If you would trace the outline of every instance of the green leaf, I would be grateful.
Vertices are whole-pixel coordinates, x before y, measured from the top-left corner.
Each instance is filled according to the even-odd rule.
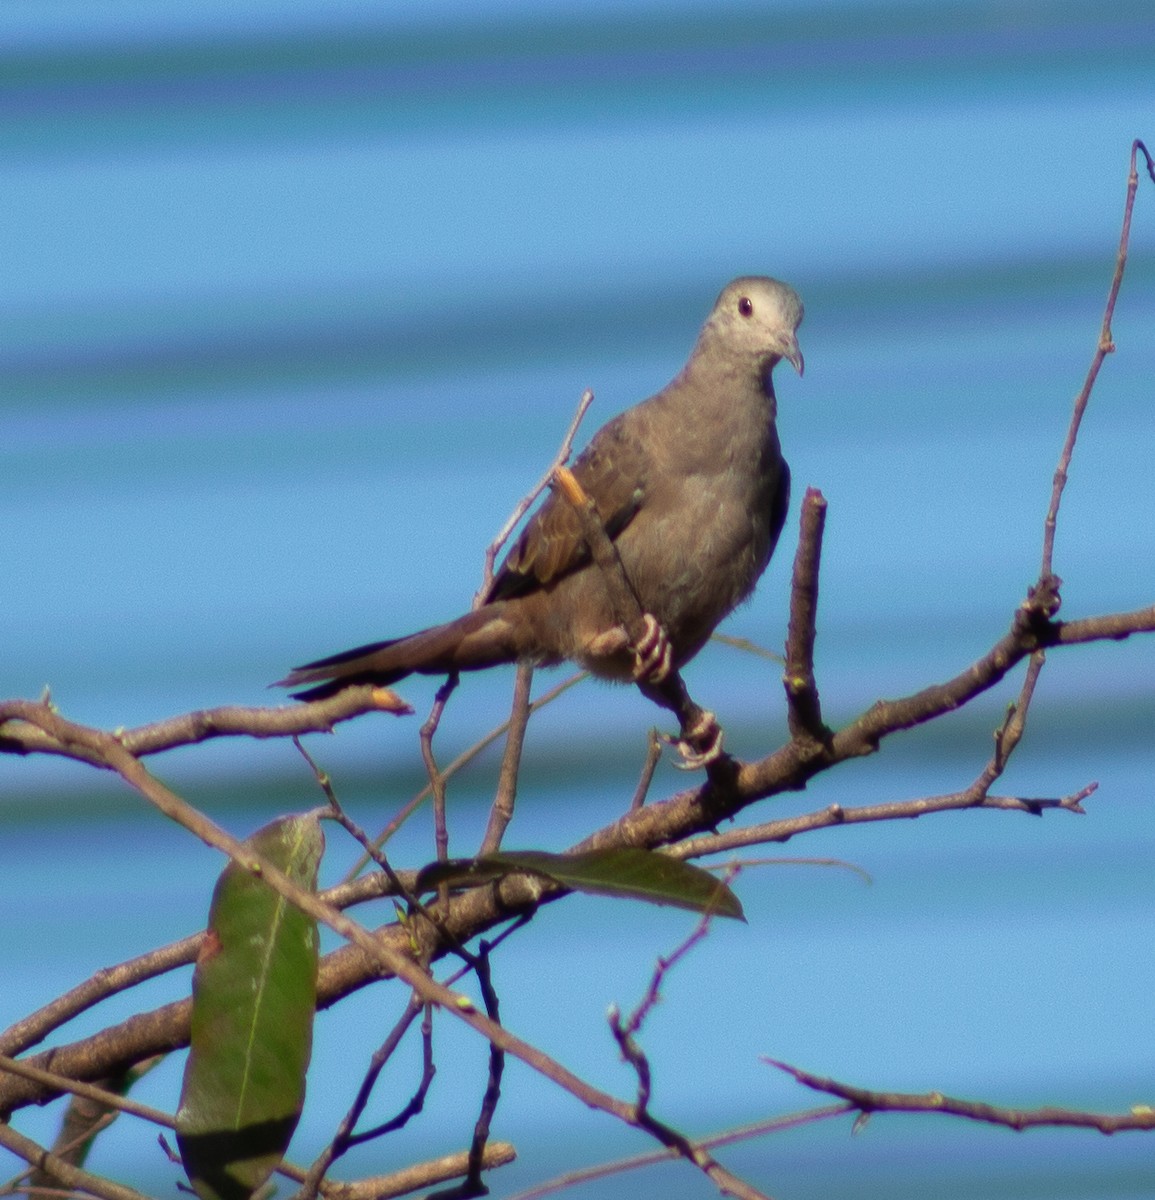
[[[427,866],[418,874],[417,892],[433,891],[443,883],[453,887],[475,886],[521,870],[543,876],[576,891],[639,900],[744,920],[742,905],[731,889],[711,873],[665,854],[638,848],[611,848],[571,854],[555,854],[539,851],[511,851],[465,860],[456,860]]]
[[[279,896],[265,881],[230,862],[219,878],[212,898],[207,936],[194,973],[190,1049],[176,1122],[177,1138],[184,1167],[200,1200],[246,1200],[263,1184],[282,1159],[301,1114],[311,1048],[318,961],[317,923]],[[254,833],[245,844],[303,888],[315,890],[324,840],[316,814],[280,818]]]

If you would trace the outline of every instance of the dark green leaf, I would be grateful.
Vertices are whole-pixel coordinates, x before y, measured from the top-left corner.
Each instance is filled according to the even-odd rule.
[[[538,851],[510,851],[467,860],[454,860],[422,868],[416,886],[421,893],[433,890],[444,883],[452,887],[473,886],[523,870],[548,878],[573,890],[639,900],[744,920],[741,904],[731,889],[710,872],[664,854],[637,848],[613,848],[572,854],[554,854]]]
[[[177,1118],[177,1138],[184,1166],[200,1200],[247,1200],[281,1162],[300,1116],[311,1049],[318,957],[317,924],[277,894],[264,881],[230,862],[220,877],[213,894],[207,936],[194,973],[191,1042]],[[315,890],[324,841],[316,815],[282,817],[256,832],[245,844],[303,888]]]
[[[471,859],[452,859],[426,865],[419,870],[414,886],[415,894],[420,895],[435,891],[444,883],[453,889],[472,887],[501,878],[512,873],[513,869],[489,857]]]

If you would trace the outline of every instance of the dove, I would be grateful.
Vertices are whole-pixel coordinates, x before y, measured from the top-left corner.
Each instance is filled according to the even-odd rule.
[[[486,603],[453,620],[399,638],[371,643],[296,667],[280,684],[304,701],[323,699],[354,683],[389,686],[413,672],[441,675],[519,662],[548,667],[570,659],[605,680],[657,683],[695,657],[722,619],[749,597],[770,560],[789,510],[790,472],[779,445],[772,371],[784,359],[802,375],[805,363],[796,337],[804,306],[791,286],[766,276],[733,279],[721,292],[683,368],[663,390],[616,416],[596,432],[571,469],[613,543],[643,613],[645,635],[636,645],[618,621],[604,575],[591,557],[577,511],[564,496],[552,491],[527,523],[497,571]]]

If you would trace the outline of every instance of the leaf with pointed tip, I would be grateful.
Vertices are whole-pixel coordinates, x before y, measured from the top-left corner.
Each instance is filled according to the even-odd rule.
[[[522,870],[541,875],[573,890],[684,908],[691,911],[745,920],[742,906],[732,890],[711,873],[665,854],[639,848],[619,847],[559,855],[540,851],[509,851],[471,859],[452,860],[427,866],[420,871],[415,889],[419,892],[433,891],[443,883],[453,887],[475,886]]]
[[[212,898],[207,935],[194,974],[190,1048],[176,1121],[177,1137],[183,1164],[200,1200],[247,1200],[281,1162],[302,1111],[315,1005],[318,955],[317,923],[275,892],[266,882],[230,861],[219,878]],[[254,833],[244,844],[305,889],[315,890],[324,840],[316,814],[282,817]]]

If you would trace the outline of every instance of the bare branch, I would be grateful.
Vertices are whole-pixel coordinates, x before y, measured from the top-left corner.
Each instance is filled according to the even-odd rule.
[[[443,1196],[442,1200],[459,1197],[463,1200],[468,1197],[487,1195],[489,1190],[483,1183],[484,1152],[489,1140],[491,1125],[501,1094],[501,1083],[504,1075],[505,1055],[503,1050],[491,1041],[487,1080],[478,1117],[475,1123],[469,1158],[469,1168],[465,1179],[456,1191]],[[490,945],[482,942],[475,966],[475,972],[489,1019],[500,1023],[499,999],[492,982],[490,967]]]
[[[45,1172],[69,1188],[88,1193],[103,1200],[149,1200],[144,1195],[73,1165],[5,1124],[0,1122],[0,1144],[31,1165]]]
[[[72,1080],[56,1072],[45,1070],[23,1061],[0,1055],[0,1070],[43,1084],[57,1091],[70,1093],[96,1102],[108,1108],[125,1112],[166,1128],[176,1128],[174,1119],[162,1111],[140,1104],[106,1088]]]
[[[88,979],[28,1016],[15,1023],[0,1035],[0,1054],[17,1055],[36,1045],[53,1031],[103,1000],[171,970],[194,963],[204,937],[203,931],[109,968],[101,969]],[[355,904],[396,894],[410,896],[416,879],[416,872],[408,870],[396,873],[401,887],[395,888],[384,874],[376,873],[320,892],[321,899],[343,910]],[[323,965],[321,978],[323,988],[327,973]]]
[[[652,1136],[662,1145],[702,1171],[723,1193],[744,1200],[772,1200],[767,1195],[754,1188],[722,1166],[701,1143],[696,1144],[676,1129],[654,1117],[649,1110],[651,1087],[651,1074],[648,1060],[614,1006],[608,1015],[611,1030],[624,1059],[632,1066],[638,1078],[637,1101],[631,1123]]]
[[[876,1091],[857,1087],[811,1073],[780,1061],[764,1058],[765,1062],[790,1075],[800,1083],[814,1090],[842,1098],[864,1114],[879,1112],[903,1112],[940,1113],[1007,1127],[1019,1131],[1039,1127],[1070,1127],[1094,1129],[1107,1135],[1125,1131],[1149,1131],[1155,1129],[1155,1110],[1143,1105],[1126,1114],[1107,1114],[1053,1107],[1034,1109],[1015,1109],[950,1097],[938,1092],[915,1094]]]
[[[494,1046],[517,1057],[586,1104],[630,1122],[632,1114],[631,1106],[588,1084],[554,1060],[478,1012],[472,1001],[431,979],[414,960],[412,953],[402,953],[292,881],[284,874],[166,788],[126,752],[114,736],[65,721],[43,705],[39,711],[32,713],[38,725],[63,745],[75,746],[116,772],[164,814],[225,854],[237,865],[259,877],[292,904],[354,944],[369,958],[377,975],[390,974],[401,978],[426,1002],[446,1009],[488,1039]]]
[[[624,1024],[619,1021],[615,1023],[615,1036],[631,1037],[640,1031],[648,1015],[659,1001],[661,988],[667,974],[701,941],[708,935],[713,919],[713,913],[706,912],[688,936],[667,956],[660,957],[653,971],[644,996]],[[728,885],[738,873],[740,868],[732,864],[723,871],[722,882]]]
[[[354,1130],[369,1100],[381,1071],[392,1056],[417,1015],[423,1011],[424,1005],[412,995],[401,1016],[382,1045],[375,1051],[353,1102],[329,1143],[311,1166],[293,1200],[312,1200],[320,1188],[323,1179],[330,1166],[354,1144]],[[427,1039],[426,1069],[425,1076],[431,1081],[432,1073]],[[428,1087],[427,1081],[419,1091],[422,1102]],[[402,1125],[413,1113],[407,1111],[404,1120],[397,1119]],[[382,1127],[365,1136],[388,1131]],[[398,1124],[391,1124],[389,1128],[398,1128]],[[420,1111],[420,1105],[413,1111]]]
[[[823,722],[813,663],[816,628],[821,548],[827,503],[819,491],[809,487],[803,500],[799,543],[794,564],[791,592],[791,603],[783,681],[788,705],[788,724],[793,740],[804,743],[814,743],[819,748],[828,746],[832,734]]]
[[[386,712],[402,716],[414,711],[405,701],[388,689],[364,685],[350,687],[325,700],[269,708],[230,706],[195,711],[130,730],[118,730],[118,739],[128,752],[139,757],[220,737],[243,736],[258,738],[288,737],[311,732],[331,732],[336,724],[370,712]],[[0,701],[0,753],[26,754],[31,753],[61,754],[87,761],[80,746],[67,749],[25,714],[30,710],[43,708],[43,701],[12,700]]]
[[[456,757],[441,773],[444,779],[448,780],[508,731],[509,724],[508,720],[496,727]],[[404,806],[373,841],[374,846],[379,847],[389,840],[405,822],[432,793],[432,787],[427,785]],[[530,715],[552,702],[569,689],[588,678],[588,672],[580,671],[570,676],[544,693],[541,697],[530,704]],[[371,859],[367,854],[357,862],[346,875],[347,880],[354,878]]]
[[[534,671],[529,663],[521,663],[517,666],[510,719],[507,723],[508,733],[500,771],[496,795],[492,806],[486,831],[479,850],[481,855],[493,853],[500,849],[503,836],[513,815],[522,751],[531,710],[530,695]]]
[[[729,851],[749,846],[782,843],[802,834],[829,827],[867,824],[880,821],[905,820],[967,808],[978,808],[1021,812],[1036,816],[1051,808],[1083,815],[1082,802],[1098,788],[1097,783],[1092,783],[1070,796],[1055,799],[999,796],[975,796],[970,788],[956,793],[896,802],[847,808],[837,804],[806,814],[759,824],[718,834],[710,834],[687,838],[671,847],[679,856],[687,858]]]
[[[645,803],[653,777],[661,757],[663,741],[659,733],[655,728],[650,728],[647,737],[647,747],[646,756],[630,806],[631,810],[639,808]]]
[[[420,746],[429,781],[433,802],[436,852],[438,861],[445,861],[448,857],[448,834],[445,805],[446,799],[446,778],[437,765],[433,750],[433,741],[447,702],[458,685],[459,675],[453,672],[438,689],[429,716],[420,729]]]
[[[659,959],[643,997],[627,1020],[623,1020],[615,1004],[608,1013],[609,1026],[623,1057],[633,1068],[638,1080],[637,1097],[633,1122],[663,1145],[705,1173],[723,1193],[747,1200],[769,1200],[764,1195],[731,1173],[715,1159],[701,1142],[695,1143],[669,1125],[654,1118],[649,1108],[652,1084],[650,1065],[635,1036],[658,1001],[662,984],[668,972],[708,934],[713,915],[706,912],[686,939],[668,956]],[[737,867],[731,867],[726,874],[726,883],[737,873]]]
[[[584,415],[594,400],[594,393],[586,388],[581,397],[575,414],[552,463],[535,486],[517,505],[485,553],[482,584],[474,598],[472,607],[476,609],[487,601],[492,592],[494,569],[497,556],[517,525],[541,493],[550,485],[556,470],[567,462],[572,451],[573,441]]]
[[[798,787],[827,766],[875,750],[884,737],[958,707],[995,684],[1043,640],[1055,646],[1119,639],[1155,629],[1155,604],[1149,608],[1074,621],[1045,623],[1040,634],[1020,609],[1015,617],[1015,628],[982,658],[951,680],[901,701],[878,703],[834,737],[828,757],[803,761],[791,744],[756,762],[741,765],[731,784],[707,784],[631,811],[581,842],[575,849],[620,845],[655,847],[692,838],[693,853],[705,853],[763,842],[780,842],[808,831],[833,825],[910,818],[967,806],[1037,812],[1052,806],[1076,811],[1089,789],[1060,801],[988,796],[977,805],[969,793],[856,809],[833,806],[804,816],[709,838],[700,835],[761,798]],[[71,1078],[100,1078],[143,1058],[188,1044],[188,1001],[181,1001],[146,1013],[53,1052],[53,1066]],[[484,888],[453,899],[445,923],[460,942],[552,897],[547,887],[508,880],[498,889]],[[394,954],[405,955],[408,934],[393,930],[376,934],[372,954],[347,946],[325,957],[319,981],[319,1004],[329,1004],[381,976],[377,948],[391,946]],[[44,1097],[44,1090],[0,1078],[0,1113]],[[0,707],[0,717],[16,705],[48,724],[57,718],[43,706],[19,700]],[[88,761],[94,752],[51,735],[58,749]],[[381,881],[373,878],[349,886],[384,895]]]
[[[467,1173],[469,1165],[469,1152],[459,1152],[414,1165],[387,1175],[363,1178],[354,1182],[323,1181],[319,1191],[325,1200],[386,1200],[459,1178]],[[488,1170],[515,1161],[516,1152],[511,1144],[504,1142],[491,1142],[486,1147],[483,1166]],[[299,1182],[304,1180],[305,1172],[283,1163],[280,1173]]]
[[[507,1200],[536,1200],[574,1187],[628,1171],[642,1169],[657,1165],[677,1157],[673,1150],[660,1150],[569,1172],[564,1175],[508,1197]],[[815,1123],[855,1111],[854,1105],[842,1103],[756,1122],[700,1139],[694,1143],[698,1147],[709,1150]]]
[[[1132,145],[1124,214],[1114,273],[1107,300],[1097,346],[1082,388],[1076,400],[1057,468],[1054,475],[1051,497],[1045,521],[1040,578],[1041,584],[1053,577],[1052,563],[1059,508],[1079,430],[1089,399],[1100,369],[1107,355],[1115,350],[1112,332],[1112,319],[1126,264],[1133,207],[1138,184],[1137,153],[1141,151],[1146,160],[1148,173],[1155,183],[1155,170],[1151,157],[1142,141],[1136,140]]]

